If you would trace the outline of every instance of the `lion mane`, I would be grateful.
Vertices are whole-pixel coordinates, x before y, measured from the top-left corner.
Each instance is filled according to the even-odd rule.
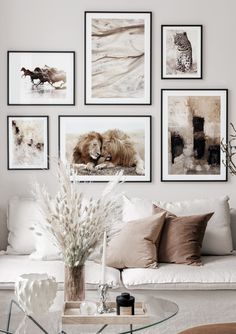
[[[73,151],[73,155],[72,162],[75,164],[86,164],[91,163],[89,162],[95,163],[99,157],[101,152],[102,142],[102,136],[98,133],[93,131],[80,136],[76,145]],[[92,142],[94,145],[94,147],[91,147]]]
[[[122,131],[117,129],[113,129],[115,130],[109,130],[104,133],[103,136],[104,147],[105,147],[102,151],[102,156],[104,152],[106,155],[106,142],[109,146],[108,150],[112,158],[112,162],[114,165],[118,165],[128,167],[133,167],[135,164],[135,160],[134,158],[136,154],[136,151],[132,142],[129,136]]]
[[[136,167],[136,173],[141,175],[144,174],[144,162],[140,157],[129,135],[122,131],[118,129],[112,129],[103,133],[102,157],[99,159],[99,163],[96,167],[97,169],[110,168],[117,166],[128,167]]]

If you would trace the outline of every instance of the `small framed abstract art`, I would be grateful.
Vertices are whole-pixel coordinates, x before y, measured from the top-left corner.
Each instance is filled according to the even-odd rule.
[[[105,104],[117,105],[121,104],[142,105],[151,105],[151,56],[152,12],[85,12],[85,104]]]
[[[126,182],[151,182],[151,116],[59,116],[59,151],[60,159],[67,165],[72,165],[76,172],[76,178],[80,181],[88,181],[99,182],[110,181],[117,172],[122,171]]]
[[[8,170],[34,170],[49,169],[49,116],[7,116],[8,142]]]
[[[75,105],[75,72],[74,68],[75,56],[75,52],[71,51],[8,51],[8,105]]]
[[[224,154],[221,150],[221,144],[222,140],[227,141],[227,129],[228,89],[162,89],[162,138],[161,181],[227,181],[227,169],[222,161],[225,160]]]
[[[161,25],[161,39],[162,49],[161,53],[162,65],[162,73],[161,75],[162,79],[202,79],[202,33],[203,29],[202,25]]]

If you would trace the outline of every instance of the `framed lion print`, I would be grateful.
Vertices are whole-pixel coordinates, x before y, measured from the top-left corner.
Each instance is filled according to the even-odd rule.
[[[75,52],[71,51],[8,51],[8,105],[75,105],[75,72],[74,68],[75,56]]]
[[[152,12],[100,12],[85,12],[85,104],[117,104],[140,104],[147,105],[151,104],[151,34]]]
[[[202,25],[162,25],[161,29],[162,49],[161,55],[162,57],[162,79],[202,79],[202,33],[203,29]]]
[[[162,181],[227,181],[227,169],[223,162],[225,158],[224,154],[221,150],[221,144],[222,140],[227,142],[227,123],[228,93],[227,89],[162,89],[162,150],[161,167]]]
[[[96,181],[94,182],[110,181],[115,174],[122,170],[125,177],[125,181],[134,182],[151,182],[151,116],[59,116],[59,151],[60,159],[67,165],[73,165],[76,171],[78,180],[83,181]]]
[[[49,169],[49,124],[48,126],[49,120],[48,116],[7,116],[8,142],[8,170],[34,170]]]

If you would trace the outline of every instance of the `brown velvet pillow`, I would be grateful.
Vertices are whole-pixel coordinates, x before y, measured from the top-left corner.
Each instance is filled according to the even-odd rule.
[[[166,212],[163,211],[152,216],[141,219],[128,222],[123,228],[118,235],[111,240],[107,248],[107,255],[106,264],[109,266],[120,269],[129,268],[145,268],[149,267],[153,268],[157,268],[157,253],[156,244],[159,244],[161,233],[165,220]]]
[[[158,262],[173,263],[177,263],[179,264],[184,263],[192,265],[201,265],[201,251],[202,243],[207,224],[207,223],[214,213],[205,214],[201,215],[185,216],[178,217],[170,212],[166,211],[159,207],[154,204],[153,207],[153,211],[156,215],[156,213],[167,212],[165,222],[160,241],[159,248]]]

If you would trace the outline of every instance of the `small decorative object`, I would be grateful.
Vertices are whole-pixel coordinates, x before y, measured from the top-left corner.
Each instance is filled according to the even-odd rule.
[[[228,89],[162,89],[162,157],[161,161],[162,165],[161,172],[162,181],[227,181],[227,169],[223,163],[224,155],[221,151],[221,146],[222,138],[227,138]]]
[[[75,182],[71,182],[71,176],[74,181],[76,177],[74,169],[65,167],[60,160],[58,163],[58,172],[59,190],[54,199],[47,191],[45,186],[35,185],[35,195],[45,217],[46,225],[41,227],[46,229],[54,239],[55,243],[62,254],[65,264],[65,293],[64,291],[65,300],[84,300],[85,294],[84,265],[90,254],[101,244],[105,229],[108,234],[108,239],[113,233],[117,233],[117,226],[122,216],[122,209],[120,195],[114,193],[115,188],[122,178],[122,173],[116,175],[113,179],[105,188],[98,199],[89,198],[85,200],[83,194],[78,189],[78,184]]]
[[[110,286],[107,284],[106,283],[106,258],[107,238],[107,234],[105,230],[104,232],[103,241],[103,245],[102,264],[101,279],[101,283],[99,284],[99,288],[100,302],[97,310],[99,314],[108,313],[114,312],[113,311],[113,309],[106,305],[107,297],[107,293]]]
[[[202,25],[162,25],[162,79],[202,79]]]
[[[224,140],[222,140],[221,145],[221,149],[224,155],[225,155],[225,159],[223,159],[223,164],[228,168],[231,175],[236,175],[236,163],[235,159],[236,151],[236,147],[235,143],[236,139],[236,130],[235,126],[231,123],[230,123],[233,133],[230,134],[230,138],[228,142],[225,143]]]
[[[30,170],[49,169],[49,162],[48,158],[49,150],[49,132],[48,127],[49,120],[48,116],[7,116],[8,124],[8,169],[13,170],[21,170],[25,169]]]
[[[99,284],[99,288],[100,300],[97,310],[98,313],[100,314],[111,313],[115,310],[108,305],[107,304],[107,297],[108,289],[112,287],[108,284]]]
[[[151,116],[59,116],[59,150],[61,160],[66,164],[72,164],[76,171],[75,178],[84,181],[95,181],[99,182],[112,180],[114,176],[117,172],[122,171],[126,178],[126,182],[151,182]]]
[[[151,29],[152,12],[85,12],[85,67],[86,71],[85,76],[86,80],[85,89],[85,104],[140,104],[147,105],[151,104]]]
[[[82,315],[95,315],[97,311],[97,307],[96,303],[89,301],[83,301],[85,302],[81,302],[80,307],[81,316]]]
[[[74,66],[75,52],[71,51],[8,51],[8,105],[75,105],[74,91],[75,89],[75,81]]]
[[[117,309],[117,315],[134,315],[134,310],[135,298],[128,293],[124,292],[126,293],[121,293],[121,295],[116,297]]]
[[[48,312],[51,305],[52,305],[57,293],[57,284],[55,278],[46,274],[37,274],[33,273],[31,274],[27,274],[21,275],[15,284],[15,292],[19,303],[27,315],[39,315]]]

